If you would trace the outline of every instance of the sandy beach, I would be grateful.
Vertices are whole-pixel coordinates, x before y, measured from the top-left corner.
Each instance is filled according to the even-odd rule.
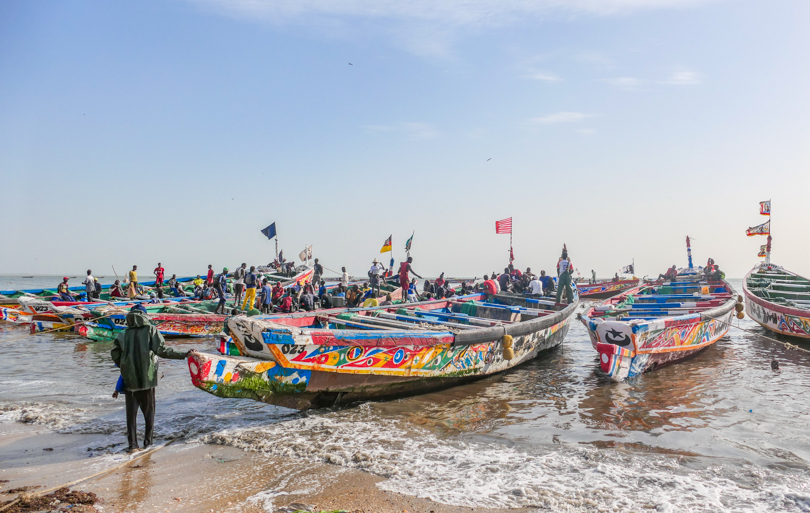
[[[155,450],[145,456],[79,454],[78,449],[86,444],[88,436],[58,434],[40,427],[16,423],[0,437],[0,450],[2,490],[32,487],[34,491],[55,487],[112,468],[117,470],[77,484],[72,489],[95,493],[100,500],[95,506],[98,511],[136,512],[234,512],[263,513],[291,507],[305,507],[313,512],[338,510],[373,513],[459,513],[476,511],[472,508],[450,506],[425,499],[382,490],[375,485],[385,478],[324,463],[305,463],[219,445],[175,443]],[[528,511],[523,509],[491,509],[492,513]],[[18,495],[3,493],[0,498],[5,503]]]

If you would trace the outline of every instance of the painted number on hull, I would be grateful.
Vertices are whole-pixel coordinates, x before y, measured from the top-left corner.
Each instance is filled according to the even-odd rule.
[[[295,355],[300,354],[305,352],[305,346],[301,345],[284,344],[280,344],[280,347],[283,354],[288,355]]]

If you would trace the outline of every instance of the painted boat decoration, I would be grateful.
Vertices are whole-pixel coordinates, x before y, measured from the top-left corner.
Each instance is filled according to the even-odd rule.
[[[771,332],[801,338],[810,339],[810,280],[774,264],[765,262],[751,269],[743,281],[743,290],[745,297],[747,315]]]
[[[606,299],[617,295],[638,286],[639,282],[638,277],[633,279],[621,280],[615,281],[615,280],[593,283],[577,283],[577,288],[581,299],[585,300]]]
[[[360,400],[388,398],[448,387],[510,369],[537,356],[539,352],[560,345],[568,330],[570,318],[579,303],[555,306],[553,302],[533,299],[530,307],[484,302],[483,293],[457,298],[363,309],[337,310],[282,316],[254,317],[235,316],[227,318],[227,326],[232,339],[221,342],[220,347],[229,356],[193,352],[187,361],[194,386],[220,397],[241,397],[298,409],[349,403]]]
[[[690,356],[714,343],[727,333],[736,308],[742,309],[732,287],[725,281],[706,282],[698,270],[680,270],[676,281],[643,284],[588,310],[581,318],[587,329],[593,346],[599,355],[601,368],[612,380],[621,381]]]

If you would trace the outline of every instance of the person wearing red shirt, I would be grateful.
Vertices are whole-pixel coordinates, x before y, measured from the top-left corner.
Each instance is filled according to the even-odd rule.
[[[211,263],[210,265],[209,263],[206,281],[207,285],[213,285],[214,273]]]
[[[163,268],[161,263],[159,262],[153,273],[156,277],[155,283],[158,285],[162,286],[164,277],[165,269]]]
[[[399,276],[400,285],[403,291],[404,292],[408,290],[410,283],[409,272],[411,272],[418,278],[422,279],[423,278],[419,275],[412,269],[411,264],[413,262],[413,258],[409,256],[406,262],[402,262],[400,267]]]
[[[498,291],[498,287],[492,279],[489,279],[489,276],[485,275],[483,285],[484,291],[487,295],[488,300],[492,299],[492,297],[496,295]]]
[[[284,289],[280,281],[275,283],[272,289],[272,303],[278,304],[284,293]]]
[[[288,290],[281,301],[280,308],[281,313],[290,313],[292,308],[292,292]]]

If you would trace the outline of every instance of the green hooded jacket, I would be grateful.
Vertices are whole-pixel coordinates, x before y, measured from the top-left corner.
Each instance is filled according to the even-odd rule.
[[[126,317],[127,328],[117,336],[111,351],[111,356],[114,362],[119,366],[126,390],[130,392],[155,388],[158,383],[158,356],[170,359],[184,359],[187,354],[164,346],[164,338],[155,327],[150,324],[148,317],[143,312],[129,312]]]

